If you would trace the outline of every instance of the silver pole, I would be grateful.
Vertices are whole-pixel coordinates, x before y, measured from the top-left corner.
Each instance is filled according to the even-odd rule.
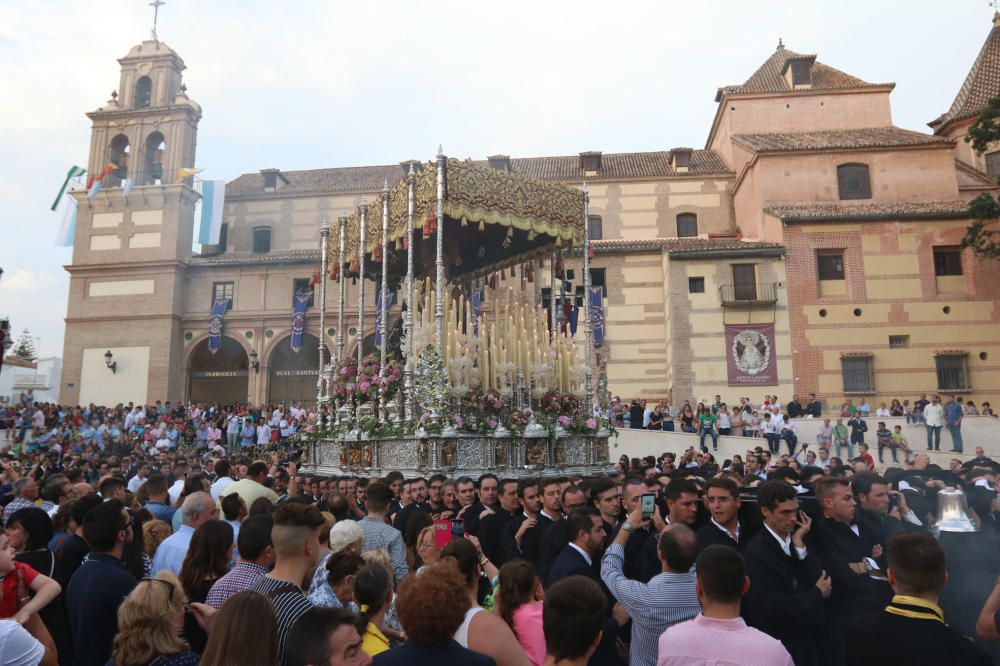
[[[320,429],[324,427],[326,420],[321,407],[329,402],[329,393],[325,378],[325,314],[327,299],[328,247],[330,227],[325,219],[321,228],[321,255],[320,300],[319,325],[320,329],[319,342],[319,357],[317,387],[317,411]]]
[[[359,242],[358,246],[359,268],[358,322],[358,333],[357,366],[360,371],[363,361],[363,342],[365,334],[364,321],[365,289],[365,260],[366,230],[367,214],[368,208],[366,199],[363,195],[360,204],[359,227]]]
[[[556,310],[556,275],[555,270],[557,259],[557,253],[553,251],[550,258],[550,293],[549,302],[550,310],[550,332],[554,337],[556,330],[557,319]]]
[[[437,219],[436,242],[436,283],[435,287],[436,299],[435,309],[436,327],[436,341],[438,353],[444,358],[444,320],[444,283],[445,277],[443,247],[444,217],[445,177],[446,158],[440,145],[437,156],[437,202],[436,215]]]
[[[345,232],[347,217],[342,215],[338,218],[339,230],[339,248],[338,267],[339,285],[338,308],[337,339],[337,351],[336,360],[338,364],[344,357],[345,337],[344,332],[344,308],[346,297],[346,284],[344,272],[344,254]]]
[[[414,297],[413,228],[415,209],[414,193],[415,189],[415,171],[412,162],[407,175],[407,229],[406,233],[407,247],[407,263],[406,294],[407,310],[404,322],[407,342],[406,359],[404,370],[404,388],[405,398],[404,403],[405,419],[408,423],[413,420],[415,410],[412,401],[412,374],[414,349],[413,336],[413,320],[415,304]]]
[[[593,408],[593,388],[592,381],[593,367],[591,359],[593,348],[593,323],[591,318],[590,297],[591,282],[589,253],[590,249],[589,226],[589,189],[585,180],[583,186],[584,204],[583,208],[584,228],[583,261],[584,303],[584,328],[586,336],[585,355],[586,381],[586,403],[588,411],[587,417],[592,416]]]
[[[387,180],[385,180],[381,196],[382,206],[382,233],[381,237],[382,257],[380,292],[379,334],[380,338],[379,353],[380,362],[379,377],[382,381],[386,375],[385,371],[387,348],[387,318],[389,309],[388,296],[388,257],[389,193]],[[385,403],[380,397],[379,408],[382,415],[381,420],[385,419]]]

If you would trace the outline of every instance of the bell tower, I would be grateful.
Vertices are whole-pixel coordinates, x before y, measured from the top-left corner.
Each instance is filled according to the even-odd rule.
[[[92,123],[88,177],[104,174],[99,191],[91,197],[85,189],[69,193],[78,203],[72,263],[66,267],[70,280],[64,349],[63,393],[69,404],[113,404],[132,401],[179,400],[183,392],[181,371],[183,290],[192,253],[194,209],[199,198],[190,176],[182,179],[178,170],[195,166],[197,126],[202,114],[200,106],[188,97],[181,75],[186,67],[178,54],[156,37],[133,47],[120,62],[119,88],[103,106],[87,114]]]

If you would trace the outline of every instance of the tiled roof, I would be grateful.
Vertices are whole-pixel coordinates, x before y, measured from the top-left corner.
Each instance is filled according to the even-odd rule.
[[[977,169],[957,159],[955,161],[959,189],[995,189],[1000,187],[996,181]]]
[[[948,111],[929,123],[931,127],[939,131],[950,122],[978,115],[993,97],[1000,95],[1000,14],[995,14],[993,21],[994,25],[960,89]]]
[[[3,359],[3,364],[14,367],[20,367],[24,368],[37,369],[37,364],[34,362],[25,360],[18,356],[14,355],[9,355]]]
[[[295,171],[281,171],[280,175],[288,182],[281,183],[273,194],[277,196],[293,193],[325,193],[375,191],[380,191],[386,179],[392,186],[404,177],[403,169],[398,165],[383,165],[377,166],[345,167]],[[249,173],[240,176],[226,185],[226,198],[264,194],[264,177],[259,173]]]
[[[311,250],[288,250],[274,251],[262,254],[250,253],[227,253],[219,255],[195,255],[190,262],[195,266],[202,265],[218,266],[233,265],[252,265],[306,263],[318,263],[320,259],[320,249]]]
[[[670,256],[679,256],[708,253],[735,253],[768,251],[779,252],[785,248],[780,244],[737,240],[733,238],[719,239],[691,238],[651,238],[624,240],[613,239],[592,241],[596,254],[605,254],[666,250]]]
[[[784,152],[835,149],[853,149],[918,146],[939,144],[946,145],[953,145],[955,141],[943,137],[925,134],[892,126],[884,127],[826,131],[752,134],[737,134],[732,138],[758,153]]]
[[[515,158],[511,160],[512,169],[530,178],[549,181],[572,182],[582,181],[585,177],[592,181],[628,178],[649,178],[683,176],[734,175],[720,156],[712,150],[693,150],[691,156],[688,172],[676,172],[671,166],[670,151],[619,153],[606,153],[602,155],[602,167],[596,176],[587,176],[580,166],[579,155],[545,157]],[[274,192],[264,192],[264,177],[259,173],[244,174],[226,184],[227,199],[261,196],[276,197],[292,194],[380,191],[386,179],[391,187],[404,177],[401,165],[352,167],[280,172],[288,183],[280,183]],[[475,163],[487,165],[486,159]]]
[[[960,219],[968,216],[968,204],[958,200],[950,201],[908,202],[824,203],[784,205],[774,205],[765,207],[765,212],[786,222],[855,221],[875,220],[930,219]]]
[[[792,91],[783,73],[787,61],[794,59],[815,59],[815,55],[806,55],[787,50],[780,43],[778,49],[741,85],[726,86],[719,89],[716,100],[720,101],[723,95],[728,96]],[[849,89],[890,85],[895,84],[872,84],[817,61],[814,61],[811,71],[811,90]]]

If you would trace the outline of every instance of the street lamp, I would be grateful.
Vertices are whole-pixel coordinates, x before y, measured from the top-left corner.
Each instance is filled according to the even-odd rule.
[[[256,350],[252,350],[250,354],[250,362],[255,372],[259,373],[259,359],[258,354]]]
[[[113,374],[116,374],[117,362],[113,360],[113,354],[109,349],[104,356],[107,367],[111,370]]]

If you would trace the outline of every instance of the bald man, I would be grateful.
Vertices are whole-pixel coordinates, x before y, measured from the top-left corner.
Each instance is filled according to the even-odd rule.
[[[164,570],[179,574],[184,558],[187,553],[192,536],[199,526],[207,522],[218,518],[219,512],[216,503],[208,492],[193,492],[185,499],[180,509],[182,513],[182,524],[178,531],[162,542],[157,549],[152,564],[152,575]]]

